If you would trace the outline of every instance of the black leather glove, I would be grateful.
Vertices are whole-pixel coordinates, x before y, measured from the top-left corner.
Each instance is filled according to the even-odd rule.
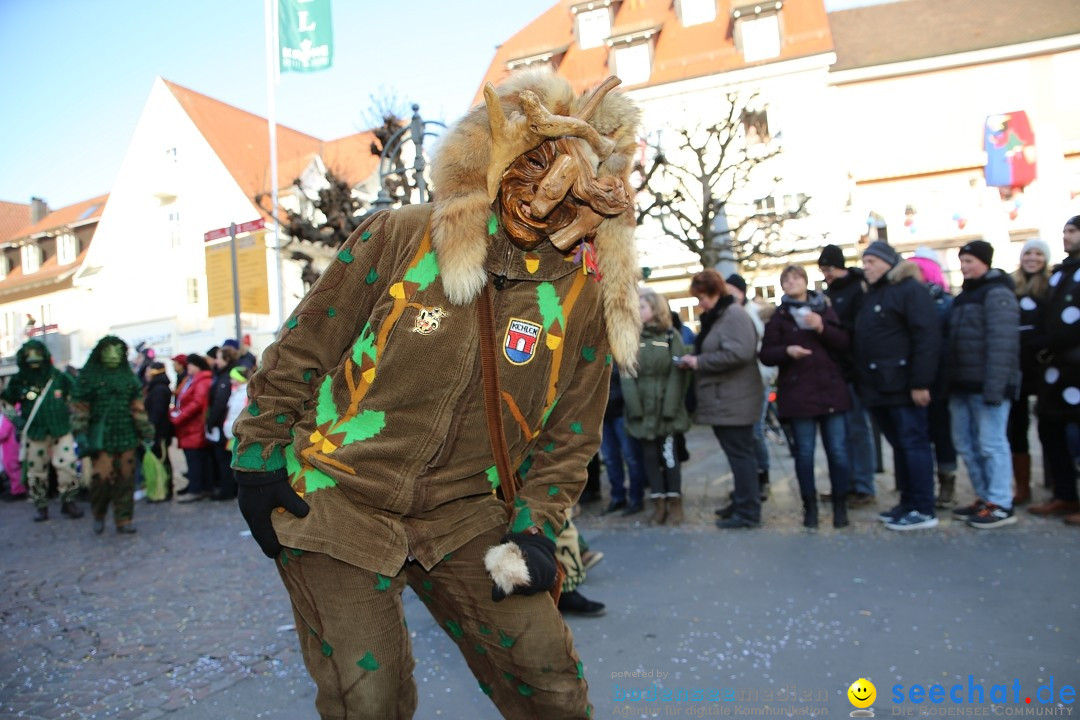
[[[550,590],[555,581],[557,570],[555,551],[555,543],[542,534],[512,533],[503,537],[503,544],[514,543],[521,552],[529,580],[527,584],[514,584],[512,594],[527,596]],[[497,602],[506,598],[508,594],[495,581],[492,591],[492,600]],[[489,571],[495,577],[497,572],[488,566]]]
[[[309,506],[296,492],[290,484],[286,470],[282,469],[277,471],[268,473],[239,471],[235,472],[238,488],[238,502],[241,512],[251,531],[253,537],[267,557],[274,558],[280,554],[282,549],[272,525],[271,515],[279,506],[301,519],[309,514]]]

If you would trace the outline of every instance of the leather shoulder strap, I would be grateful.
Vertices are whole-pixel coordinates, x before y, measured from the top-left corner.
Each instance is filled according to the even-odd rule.
[[[478,324],[480,339],[480,351],[483,381],[485,413],[492,450],[504,500],[510,509],[517,495],[517,478],[511,463],[501,413],[501,394],[498,376],[496,348],[494,337],[494,318],[490,285],[485,285],[477,301]]]

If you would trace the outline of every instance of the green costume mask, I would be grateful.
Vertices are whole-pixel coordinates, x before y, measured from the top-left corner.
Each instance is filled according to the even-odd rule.
[[[119,367],[123,360],[123,350],[121,345],[117,344],[110,344],[102,347],[101,360],[102,364],[107,368],[113,369]]]

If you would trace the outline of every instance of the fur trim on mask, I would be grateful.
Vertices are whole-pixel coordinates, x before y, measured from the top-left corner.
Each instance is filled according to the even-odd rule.
[[[522,549],[515,542],[506,542],[490,548],[485,555],[485,567],[494,582],[507,596],[511,595],[516,587],[527,586],[531,580]]]
[[[491,135],[486,106],[480,103],[445,134],[432,162],[432,178],[435,189],[431,233],[446,295],[454,305],[469,305],[479,294],[487,280],[485,265],[488,241],[487,224],[493,210],[487,196],[486,176],[491,154]],[[640,276],[634,237],[635,219],[633,204],[624,215],[605,219],[597,230],[596,243],[606,328],[613,357],[625,373],[635,374],[640,330],[637,286]],[[620,176],[627,188],[638,138],[640,109],[623,95],[613,91],[606,95],[589,122],[600,134],[616,142],[614,152],[598,167],[597,176]],[[530,89],[550,112],[564,115],[579,112],[589,95],[575,96],[568,82],[551,71],[533,69],[515,73],[496,89],[505,113],[522,112],[519,93]]]

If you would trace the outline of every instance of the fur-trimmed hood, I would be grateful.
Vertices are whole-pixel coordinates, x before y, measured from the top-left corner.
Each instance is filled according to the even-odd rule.
[[[483,104],[476,106],[444,135],[432,161],[432,177],[435,187],[431,235],[448,299],[458,306],[473,302],[487,281],[485,263],[489,239],[488,224],[493,212],[487,189],[487,175],[491,160],[492,136],[487,109]],[[640,322],[637,286],[640,274],[634,238],[635,220],[633,203],[625,213],[604,219],[595,234],[605,319],[612,355],[625,372],[636,368]],[[606,95],[588,122],[600,135],[614,142],[614,152],[596,168],[598,177],[613,176],[621,178],[628,189],[634,154],[637,148],[640,111],[626,96],[614,91]],[[553,115],[574,115],[584,107],[589,95],[576,96],[567,81],[548,70],[526,70],[513,75],[495,90],[506,117],[523,113],[522,93],[530,90]]]
[[[903,260],[887,272],[885,277],[890,284],[896,284],[906,279],[910,278],[920,281],[921,272],[917,264],[909,260]]]

